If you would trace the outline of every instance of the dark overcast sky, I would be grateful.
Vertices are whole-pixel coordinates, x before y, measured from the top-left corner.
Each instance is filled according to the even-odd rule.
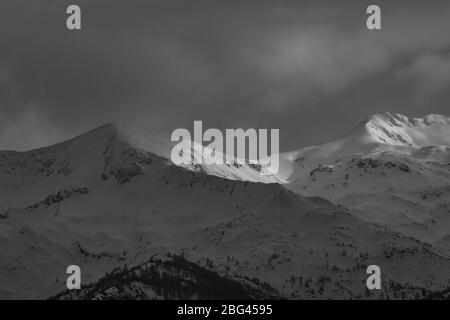
[[[230,128],[280,128],[281,146],[282,151],[323,142],[340,135],[368,115],[385,110],[416,116],[432,113],[449,114],[450,80],[450,1],[315,1],[185,0],[181,1],[121,0],[0,0],[0,149],[24,149],[51,144],[108,122],[124,123],[142,132],[153,131],[167,134],[179,127],[191,128],[193,120],[203,120],[205,127]],[[66,8],[70,4],[81,5],[83,31],[71,32],[65,28]],[[382,31],[366,30],[366,9],[369,4],[379,4],[382,9]]]

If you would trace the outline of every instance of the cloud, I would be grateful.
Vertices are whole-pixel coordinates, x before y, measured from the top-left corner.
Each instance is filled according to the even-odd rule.
[[[297,106],[303,102],[311,100],[315,101],[328,95],[333,95],[350,88],[362,81],[370,81],[393,67],[404,59],[425,52],[446,50],[450,45],[448,37],[439,30],[450,30],[449,10],[440,12],[437,6],[435,11],[430,12],[426,10],[404,12],[401,7],[385,9],[386,14],[383,18],[383,29],[379,31],[368,31],[363,24],[349,28],[340,28],[332,23],[312,24],[306,28],[302,25],[274,30],[270,33],[259,36],[254,42],[255,49],[246,51],[246,60],[260,76],[266,84],[267,92],[262,95],[262,106],[272,105],[271,109],[278,111]],[[434,86],[439,86],[441,80],[445,82],[445,68],[436,74]],[[337,13],[331,21],[335,21],[341,16]],[[423,61],[419,63],[435,64],[436,63]]]
[[[409,76],[398,80],[394,73],[409,62],[429,54],[448,59],[441,54],[450,47],[450,40],[444,30],[450,30],[450,4],[446,1],[435,1],[431,7],[427,1],[379,1],[382,11],[382,30],[374,32],[365,29],[366,5],[360,1],[346,1],[338,4],[334,1],[282,1],[262,0],[257,2],[244,0],[217,1],[141,0],[116,1],[98,0],[78,0],[82,13],[82,32],[70,32],[65,29],[65,9],[70,0],[53,1],[3,0],[0,5],[0,30],[8,30],[0,33],[0,123],[0,132],[14,132],[9,127],[23,126],[20,131],[25,136],[31,136],[36,129],[26,128],[26,115],[32,105],[37,117],[35,127],[44,130],[38,136],[45,145],[56,134],[66,137],[73,132],[82,132],[107,122],[122,122],[141,131],[153,130],[168,134],[178,127],[191,127],[194,120],[203,120],[208,127],[231,128],[244,125],[257,128],[279,128],[289,148],[320,142],[341,132],[369,114],[383,110],[407,113],[442,112],[432,105],[440,83],[446,82],[445,75],[433,78],[420,68],[439,68],[434,65],[445,61],[423,63],[409,71]],[[409,105],[414,94],[413,85],[420,77],[431,89],[422,101],[423,106],[410,111]],[[35,141],[15,139],[1,139],[0,148],[39,144]]]
[[[0,130],[0,144],[4,150],[10,150],[23,151],[35,148],[51,145],[61,141],[65,136],[57,127],[51,123],[44,117],[40,113],[36,108],[31,107],[23,110],[13,118],[3,118],[3,124]]]
[[[410,65],[402,70],[399,74],[403,79],[408,79],[412,78],[414,82],[415,94],[421,99],[427,98],[425,96],[436,94],[444,90],[448,91],[450,87],[450,55],[439,54],[435,53],[436,54],[428,54],[420,56],[413,61]]]

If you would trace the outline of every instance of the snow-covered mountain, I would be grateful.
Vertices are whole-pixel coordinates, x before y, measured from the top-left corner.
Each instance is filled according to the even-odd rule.
[[[359,124],[343,137],[337,140],[317,146],[304,148],[281,155],[284,167],[279,178],[285,179],[287,188],[304,195],[320,196],[351,209],[364,219],[390,226],[394,230],[400,231],[427,242],[450,249],[450,118],[442,115],[429,115],[423,118],[411,118],[398,114],[386,112],[372,116]]]
[[[361,122],[340,139],[322,145],[303,148],[299,150],[282,154],[283,158],[300,164],[305,163],[329,164],[351,155],[366,154],[387,151],[392,151],[405,154],[417,153],[427,160],[435,160],[450,161],[448,154],[438,155],[441,151],[448,152],[447,148],[450,144],[450,118],[442,115],[429,115],[423,118],[411,118],[395,113],[386,112],[376,114]],[[281,174],[283,178],[293,180],[303,175],[302,169],[297,166]]]
[[[118,268],[126,276],[129,270],[146,269],[149,263],[153,266],[155,257],[169,253],[182,256],[195,265],[217,275],[222,281],[237,281],[246,288],[250,282],[275,290],[277,297],[294,298],[417,298],[445,291],[449,285],[450,258],[441,246],[411,238],[384,226],[362,219],[363,215],[318,197],[305,197],[286,188],[316,195],[312,183],[305,188],[296,177],[302,175],[301,151],[285,155],[285,161],[292,164],[295,174],[283,177],[289,184],[255,182],[248,177],[251,168],[257,172],[257,168],[227,166],[220,168],[176,167],[165,156],[165,146],[141,137],[123,126],[107,125],[68,141],[52,146],[26,152],[0,151],[0,298],[46,298],[65,291],[66,267],[74,263],[82,268],[82,284],[91,284],[90,288],[101,289],[87,292],[104,294],[104,289],[116,295],[130,297],[129,293],[156,292],[162,287],[144,281],[119,283],[116,287],[107,274]],[[377,263],[382,268],[383,290],[369,293],[365,288],[366,266]],[[157,264],[156,268],[169,268],[166,273],[175,277],[186,272],[183,268],[175,270],[165,264]],[[199,297],[196,292],[177,287],[183,295],[190,291],[192,298]],[[429,157],[417,146],[415,152],[423,159]],[[439,187],[439,183],[434,180],[430,179],[430,186]],[[390,170],[404,171],[397,167],[385,167]],[[310,172],[304,176],[312,177],[316,174]],[[355,154],[348,157],[364,157]]]

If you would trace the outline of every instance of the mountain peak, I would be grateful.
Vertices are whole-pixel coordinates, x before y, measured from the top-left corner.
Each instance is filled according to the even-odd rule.
[[[377,124],[386,123],[391,124],[397,126],[403,126],[416,127],[421,126],[444,125],[450,125],[450,117],[444,115],[436,114],[430,114],[420,118],[410,117],[398,113],[390,112],[383,112],[372,115],[366,121],[367,124],[369,122]]]
[[[414,146],[419,147],[433,145],[449,145],[450,141],[449,137],[450,129],[450,117],[437,114],[430,114],[420,118],[410,117],[398,113],[388,112],[382,112],[373,115],[362,122],[352,130],[352,134],[357,133],[362,133],[376,143],[387,144],[401,146]]]
[[[129,129],[120,124],[116,123],[107,123],[105,124],[100,126],[96,128],[90,130],[71,139],[69,141],[83,137],[104,136],[111,136],[109,137],[116,136],[121,134],[125,134],[128,130]]]
[[[385,111],[386,112],[382,112],[374,114],[367,119],[370,122],[379,122],[384,121],[382,122],[398,123],[405,122],[403,123],[409,122],[410,118],[404,115],[397,113]]]

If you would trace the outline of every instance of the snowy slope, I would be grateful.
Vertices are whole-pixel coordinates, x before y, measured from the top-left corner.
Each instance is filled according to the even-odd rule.
[[[361,122],[341,138],[321,145],[303,148],[296,151],[283,154],[280,156],[286,161],[282,178],[287,179],[291,181],[299,177],[304,176],[304,170],[301,170],[302,166],[324,164],[330,164],[340,159],[351,155],[366,154],[383,151],[393,151],[405,154],[410,154],[414,152],[426,151],[428,147],[450,146],[450,118],[442,115],[429,115],[423,118],[411,118],[395,113],[383,112],[385,113],[376,114]],[[288,166],[293,162],[298,164],[292,168]]]
[[[263,166],[257,164],[241,163],[245,161],[238,162],[237,159],[232,156],[216,151],[218,157],[225,159],[223,164],[205,164],[214,162],[204,157],[210,157],[211,152],[205,152],[207,147],[199,145],[198,143],[192,142],[192,148],[188,149],[183,152],[183,158],[186,159],[188,164],[179,166],[195,172],[202,172],[208,175],[219,177],[231,180],[247,181],[265,183],[282,183],[275,175],[269,173],[267,169]]]
[[[450,248],[445,240],[450,233],[450,118],[442,115],[429,115],[423,118],[410,118],[399,114],[389,113],[381,113],[373,116],[360,123],[342,138],[319,146],[305,148],[282,155],[284,167],[282,179],[287,180],[286,187],[300,194],[314,196],[321,196],[352,209],[362,218],[389,226],[393,229],[428,242]]]
[[[203,171],[176,167],[160,152],[158,144],[141,138],[122,126],[107,125],[57,145],[27,152],[0,152],[0,298],[47,298],[65,290],[66,266],[76,264],[82,268],[83,284],[93,283],[114,269],[145,264],[155,254],[175,253],[228,279],[239,281],[250,279],[271,285],[284,298],[326,298],[375,297],[410,298],[440,292],[448,287],[449,256],[445,251],[361,219],[345,208],[338,207],[321,198],[306,198],[287,190],[283,185],[225,179]],[[364,283],[366,266],[373,263],[381,265],[383,272],[384,289],[376,294],[366,293]]]

